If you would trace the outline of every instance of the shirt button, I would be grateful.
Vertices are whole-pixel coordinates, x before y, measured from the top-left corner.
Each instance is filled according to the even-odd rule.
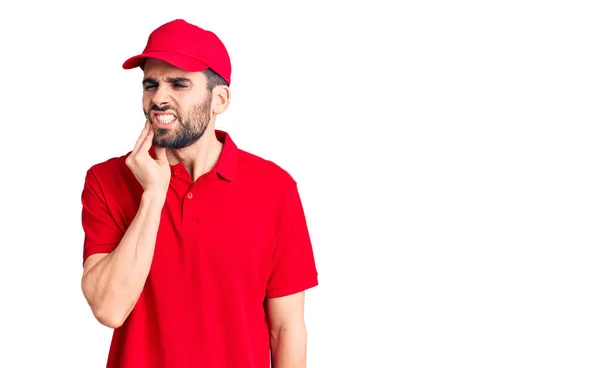
[[[192,199],[193,195],[192,193],[188,193],[187,197],[190,199]]]

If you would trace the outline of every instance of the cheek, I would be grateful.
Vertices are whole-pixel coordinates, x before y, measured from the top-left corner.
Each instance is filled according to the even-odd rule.
[[[152,96],[146,93],[144,93],[142,97],[142,103],[145,110],[149,110],[149,109],[151,106],[151,102]]]

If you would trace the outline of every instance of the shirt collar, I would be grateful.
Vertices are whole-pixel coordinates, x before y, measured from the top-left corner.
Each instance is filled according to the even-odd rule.
[[[222,149],[214,169],[211,171],[216,173],[225,180],[230,181],[234,181],[237,166],[238,152],[238,148],[227,132],[215,129],[215,133],[216,137],[223,145]],[[154,146],[152,145],[149,151],[150,157],[156,158],[156,155],[154,151]],[[172,168],[180,164],[171,165]]]
[[[215,134],[218,140],[223,143],[223,147],[215,167],[215,170],[220,176],[229,181],[234,181],[237,165],[238,153],[238,149],[228,133],[221,130],[215,130]]]

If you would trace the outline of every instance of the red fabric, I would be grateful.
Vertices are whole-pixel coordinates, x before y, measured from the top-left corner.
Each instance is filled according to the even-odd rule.
[[[146,57],[159,59],[186,71],[197,72],[210,68],[231,84],[231,64],[228,52],[221,40],[212,32],[189,23],[182,19],[176,19],[160,26],[149,35],[144,51],[140,54],[127,59],[123,64],[123,69],[131,69],[142,65]]]
[[[170,186],[162,213],[151,270],[143,291],[135,307],[122,327],[115,329],[107,363],[108,368],[159,367],[270,368],[270,344],[268,326],[264,305],[265,298],[289,295],[318,285],[312,247],[296,182],[289,174],[274,163],[238,149],[227,133],[217,130],[216,135],[225,145],[214,169],[193,183],[183,164],[171,165],[172,174]],[[142,194],[141,187],[126,165],[124,155],[93,166],[87,173],[82,194],[83,211],[82,220],[85,236],[83,250],[84,261],[91,254],[110,251],[115,248],[136,214]]]

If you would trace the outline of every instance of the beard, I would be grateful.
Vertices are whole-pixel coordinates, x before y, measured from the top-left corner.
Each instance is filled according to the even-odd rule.
[[[210,121],[211,116],[210,111],[212,97],[209,93],[202,103],[193,105],[187,114],[184,114],[179,110],[170,106],[159,107],[154,104],[150,110],[159,111],[165,111],[170,110],[175,112],[179,126],[175,129],[155,129],[155,134],[153,140],[153,145],[173,149],[180,149],[192,145],[202,137]],[[143,111],[148,119],[150,119],[150,112]]]

